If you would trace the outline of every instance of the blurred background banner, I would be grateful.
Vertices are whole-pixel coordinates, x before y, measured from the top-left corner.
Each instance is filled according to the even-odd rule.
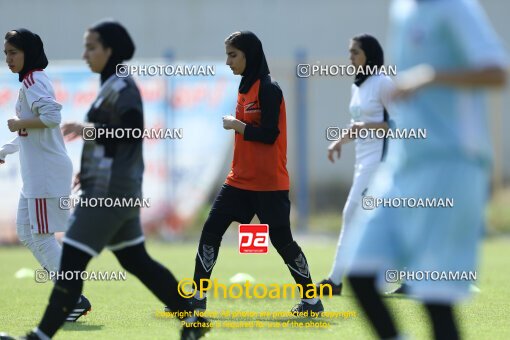
[[[238,81],[223,64],[203,63],[215,67],[215,76],[148,76],[134,77],[142,92],[146,129],[171,129],[173,138],[144,140],[144,150],[145,172],[143,189],[145,198],[150,199],[150,208],[142,209],[142,221],[146,230],[169,236],[182,229],[205,203],[219,177],[224,176],[230,162],[230,151],[234,136],[222,128],[222,115],[235,114]],[[52,63],[47,72],[54,85],[57,101],[63,105],[61,121],[84,121],[85,116],[99,89],[99,79],[85,67],[71,64]],[[15,240],[15,219],[21,183],[18,154],[7,156],[5,164],[0,167],[1,194],[0,199],[0,243]],[[17,76],[4,71],[0,73],[0,110],[3,122],[13,115],[20,85]],[[76,174],[79,170],[82,142],[80,138],[65,143]],[[4,143],[17,136],[4,127],[0,131],[0,143]],[[132,64],[165,65],[165,60],[137,61]],[[179,65],[193,65],[185,62],[175,62]]]

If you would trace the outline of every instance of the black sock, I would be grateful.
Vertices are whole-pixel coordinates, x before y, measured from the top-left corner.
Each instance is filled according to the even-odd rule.
[[[66,280],[58,277],[50,297],[49,302],[38,328],[49,337],[52,338],[63,324],[70,313],[74,308],[81,294],[83,287],[83,282],[79,275],[74,275],[71,280]],[[88,254],[74,247],[64,243],[62,251],[62,255],[60,268],[60,272],[78,271],[81,272],[85,270],[88,263],[92,257]]]
[[[454,340],[459,339],[459,334],[454,317],[453,309],[451,305],[441,304],[428,304],[424,304],[428,313],[432,323],[434,332],[434,336],[436,340]]]
[[[291,243],[281,249],[277,249],[277,250],[287,265],[296,283],[303,287],[303,296],[300,298],[313,298],[319,296],[315,296],[315,289],[313,284],[306,257],[305,256],[301,249],[295,241],[292,241]]]
[[[166,268],[150,257],[146,250],[144,242],[136,245],[124,248],[114,252],[121,266],[134,275],[159,299],[168,307],[173,311],[189,311],[189,306],[186,300],[178,292],[178,282],[170,271]]]
[[[366,277],[368,276],[349,276],[348,279],[359,303],[367,315],[380,338],[385,339],[397,337],[397,331],[393,320],[387,308],[384,304],[376,289],[376,277],[374,276]]]
[[[218,257],[219,250],[222,238],[215,234],[210,233],[203,231],[201,236],[197,253],[195,261],[195,265],[194,280],[198,288],[201,285],[200,280],[203,279],[210,279],[212,272],[214,266]]]

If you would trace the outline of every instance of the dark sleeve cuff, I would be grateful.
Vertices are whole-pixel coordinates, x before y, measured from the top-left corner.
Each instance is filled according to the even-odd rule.
[[[247,124],[245,128],[244,135],[244,140],[249,141],[253,141],[260,142],[266,144],[274,144],[279,134],[279,129],[273,129],[257,127],[252,126]]]

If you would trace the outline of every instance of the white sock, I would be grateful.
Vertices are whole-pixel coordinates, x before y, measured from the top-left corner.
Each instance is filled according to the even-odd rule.
[[[388,339],[389,340],[405,340],[410,339],[405,335],[400,334],[396,336],[396,337]]]
[[[42,340],[51,340],[51,338],[47,336],[47,335],[37,328],[36,328],[32,331]]]
[[[336,252],[334,260],[329,276],[330,280],[336,285],[340,284],[347,268],[348,262],[347,258],[349,253],[347,241],[346,244],[342,244],[343,242],[348,236],[347,236],[352,228],[352,221],[359,203],[349,200],[346,204],[343,211],[342,222],[342,228],[338,239]]]
[[[34,242],[32,237],[32,233],[30,225],[24,225],[18,224],[16,227],[18,238],[22,244],[30,250],[41,266],[48,270],[51,270],[46,267],[46,262],[44,256],[38,251],[37,247]]]
[[[315,305],[319,300],[319,298],[314,298],[310,299],[303,299],[301,300],[309,304]]]
[[[206,298],[206,292],[200,292],[198,289],[195,293],[194,298],[200,300],[204,300],[202,299]]]
[[[186,323],[192,323],[196,321],[197,321],[197,316],[192,316],[185,318],[183,321]]]
[[[47,270],[55,272],[59,271],[62,251],[62,247],[56,239],[54,233],[50,233],[48,234],[32,234],[32,238],[36,248],[39,253],[43,256],[44,260],[44,266]]]

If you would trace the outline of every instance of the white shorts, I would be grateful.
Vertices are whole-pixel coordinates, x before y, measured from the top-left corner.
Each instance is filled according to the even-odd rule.
[[[67,221],[70,215],[70,210],[65,210],[60,208],[60,198],[26,198],[22,195],[20,195],[16,223],[18,225],[31,225],[31,233],[42,234],[60,232],[65,232],[67,228]]]

